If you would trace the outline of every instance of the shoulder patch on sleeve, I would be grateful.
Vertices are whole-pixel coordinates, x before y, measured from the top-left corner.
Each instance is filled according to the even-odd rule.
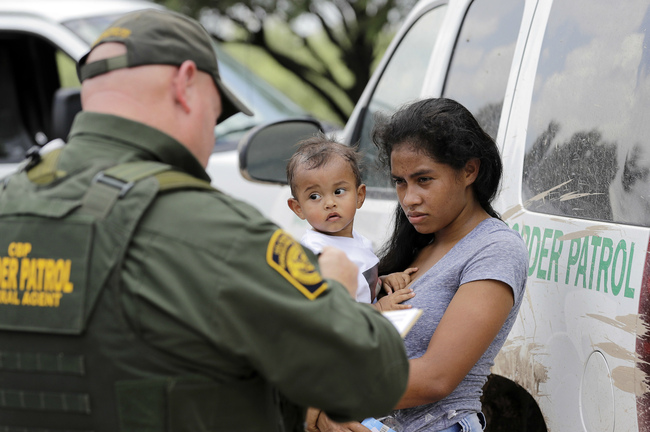
[[[266,257],[268,264],[279,273],[305,296],[311,300],[317,298],[323,291],[327,289],[327,284],[307,257],[302,246],[291,236],[279,228],[271,238],[268,245]]]

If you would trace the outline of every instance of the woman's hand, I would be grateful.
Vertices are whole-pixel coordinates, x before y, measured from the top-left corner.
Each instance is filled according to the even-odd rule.
[[[317,425],[318,419],[322,411],[319,409],[311,407],[307,409],[305,424],[305,432],[318,432],[319,430]]]
[[[360,423],[356,422],[338,423],[331,420],[325,413],[318,409],[314,408],[308,408],[306,419],[306,432],[369,432],[371,431]]]

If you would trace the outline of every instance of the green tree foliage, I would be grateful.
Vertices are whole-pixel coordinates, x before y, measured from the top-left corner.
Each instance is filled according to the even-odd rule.
[[[267,54],[295,79],[310,89],[316,97],[322,101],[334,115],[334,120],[342,123],[346,121],[369,79],[378,59],[383,53],[397,24],[414,4],[415,0],[228,0],[155,0],[171,9],[177,10],[201,20],[217,39],[228,44],[236,43],[258,48]]]

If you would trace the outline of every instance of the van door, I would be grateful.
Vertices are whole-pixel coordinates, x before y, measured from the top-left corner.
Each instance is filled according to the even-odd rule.
[[[650,6],[647,1],[636,0],[613,4],[606,0],[539,0],[514,91],[514,97],[503,136],[504,186],[497,207],[511,227],[521,233],[529,248],[530,261],[527,296],[508,342],[497,358],[494,370],[513,377],[535,395],[550,430],[629,431],[650,431],[648,381],[648,259],[650,217],[650,123],[647,116],[650,111]]]

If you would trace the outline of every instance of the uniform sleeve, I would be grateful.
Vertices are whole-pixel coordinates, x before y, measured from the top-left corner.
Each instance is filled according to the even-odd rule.
[[[332,280],[322,280],[317,271],[315,257],[283,231],[268,227],[264,230],[253,229],[241,238],[227,264],[231,272],[238,275],[233,284],[223,291],[221,302],[235,305],[219,317],[220,327],[233,329],[225,343],[233,349],[241,350],[243,356],[290,400],[300,405],[320,407],[334,418],[345,420],[384,415],[393,408],[405,390],[408,368],[402,339],[392,325],[371,307],[356,303],[342,286]]]
[[[125,300],[131,319],[151,344],[193,363],[203,374],[230,379],[246,379],[261,375],[294,404],[321,408],[334,419],[346,420],[385,415],[393,408],[405,390],[408,376],[408,363],[402,339],[389,321],[369,305],[357,304],[339,283],[321,278],[314,255],[289,236],[248,206],[232,203],[225,205],[202,204],[200,208],[188,198],[184,201],[158,200],[156,214],[146,220],[130,251],[134,259],[127,272],[134,300]],[[190,223],[182,215],[176,221],[172,213],[180,208],[194,215]],[[145,285],[156,286],[155,290],[138,288]]]

